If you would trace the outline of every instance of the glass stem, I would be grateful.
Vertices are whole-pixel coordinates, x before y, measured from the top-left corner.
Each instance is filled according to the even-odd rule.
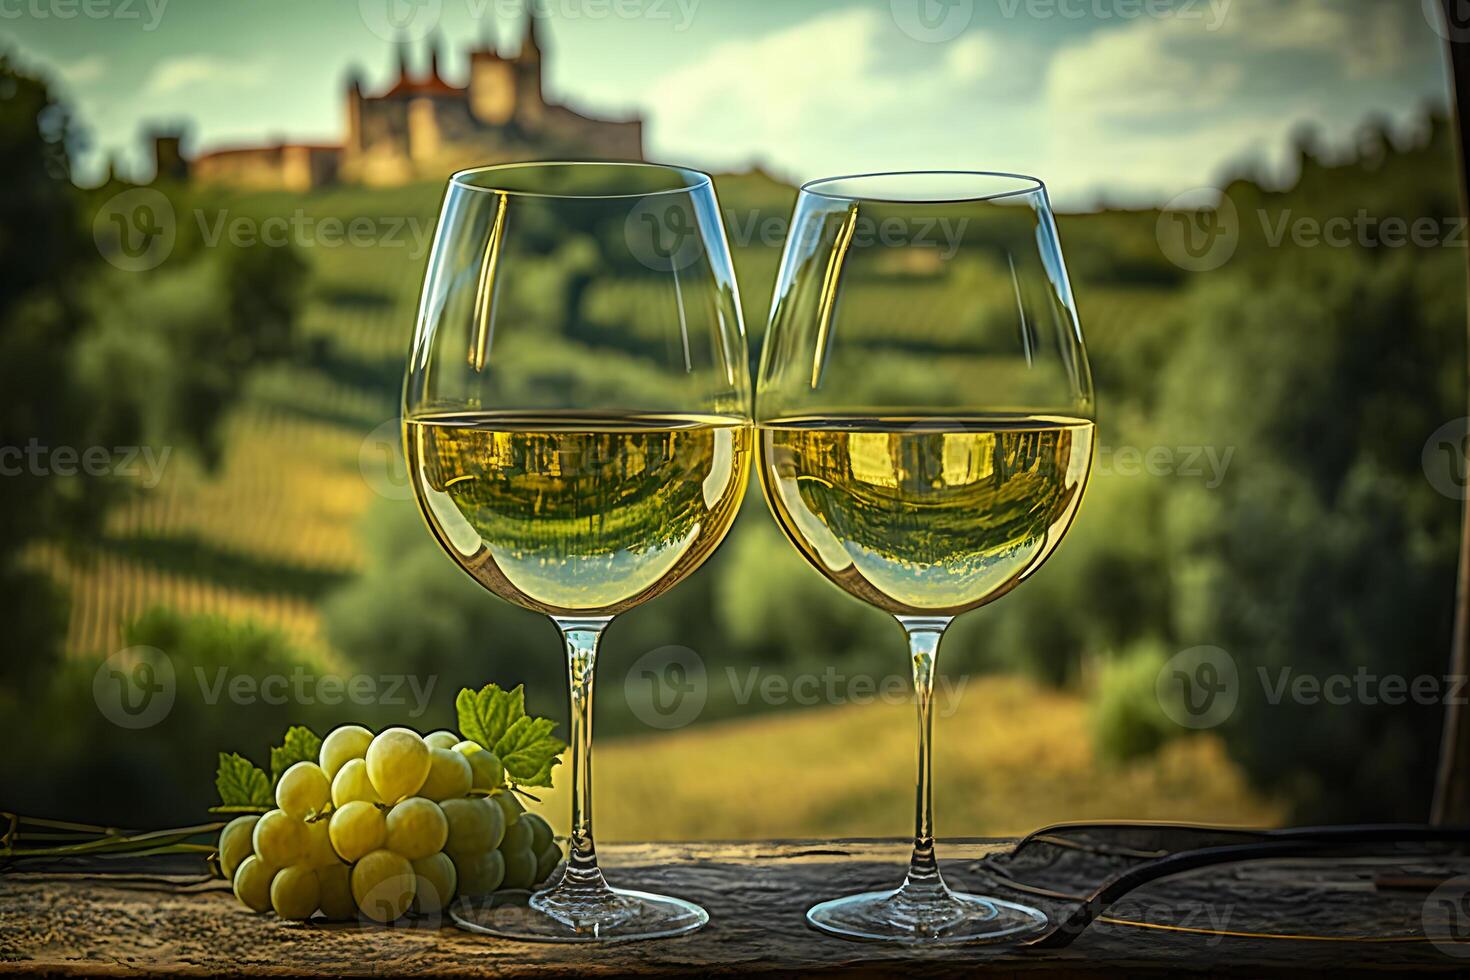
[[[953,617],[926,617],[898,616],[898,620],[908,635],[918,716],[918,763],[914,844],[910,865],[903,888],[904,892],[927,891],[941,892],[947,890],[935,857],[933,824],[931,764],[932,718],[932,699],[935,663],[939,642]]]
[[[571,830],[566,868],[563,878],[556,887],[559,892],[577,892],[587,896],[610,891],[598,866],[592,824],[592,716],[594,669],[600,637],[612,617],[577,619],[552,617],[564,639],[568,656],[570,701],[570,771],[572,791]]]

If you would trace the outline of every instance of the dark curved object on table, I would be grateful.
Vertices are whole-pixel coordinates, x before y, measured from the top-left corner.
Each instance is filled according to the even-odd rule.
[[[1023,944],[1029,948],[1056,949],[1069,945],[1114,903],[1141,886],[1174,875],[1211,866],[1255,860],[1293,858],[1421,857],[1433,854],[1470,853],[1470,828],[1399,824],[1330,826],[1270,830],[1140,822],[1058,824],[1037,830],[1023,838],[1013,850],[982,859],[976,867],[1014,890],[1062,903],[1066,911],[1052,917],[1048,930]],[[1085,862],[1097,884],[1085,895],[1076,891],[1079,862]]]

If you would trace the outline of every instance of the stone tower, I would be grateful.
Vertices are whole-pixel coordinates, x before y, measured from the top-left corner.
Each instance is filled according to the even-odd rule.
[[[346,106],[346,132],[344,136],[344,151],[348,154],[360,154],[363,148],[362,117],[363,90],[361,73],[354,64],[349,70],[347,81]]]
[[[520,49],[515,60],[516,90],[516,118],[525,128],[533,130],[539,128],[545,109],[542,86],[542,67],[543,53],[539,36],[539,18],[536,0],[527,0],[525,27]]]
[[[182,130],[178,129],[156,130],[151,133],[155,166],[154,181],[185,181],[189,175],[188,162],[182,152]]]
[[[487,22],[480,47],[469,52],[470,74],[468,84],[468,96],[471,113],[479,120],[490,125],[501,126],[509,122],[514,115],[516,103],[516,76],[513,63],[499,54],[492,29]]]

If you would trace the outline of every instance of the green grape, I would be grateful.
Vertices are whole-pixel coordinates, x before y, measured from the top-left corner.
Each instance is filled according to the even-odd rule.
[[[268,812],[259,819],[254,828],[252,835],[253,850],[264,862],[275,868],[282,868],[306,860],[309,844],[305,822],[277,808]]]
[[[505,875],[504,857],[497,849],[488,852],[455,855],[452,859],[457,873],[458,893],[462,896],[477,898],[488,894],[500,887]]]
[[[392,803],[417,794],[428,775],[430,767],[429,748],[418,734],[409,729],[399,727],[386,730],[375,737],[368,748],[365,756],[369,778],[383,802]]]
[[[272,880],[278,871],[255,855],[250,855],[243,860],[236,871],[233,881],[234,893],[239,901],[255,912],[266,912],[272,908],[271,893]]]
[[[314,914],[320,904],[320,885],[315,868],[300,863],[283,869],[271,881],[270,892],[271,906],[279,917],[290,920],[306,920]]]
[[[448,827],[444,811],[435,803],[422,797],[412,797],[395,805],[388,813],[386,819],[387,833],[385,847],[411,860],[426,858],[443,849],[447,839]]]
[[[344,725],[333,730],[323,740],[319,755],[319,764],[330,780],[334,778],[344,765],[351,760],[363,758],[374,737],[371,731],[361,725]]]
[[[503,845],[498,851],[503,857],[505,865],[505,875],[501,886],[506,889],[528,889],[534,885],[537,879],[538,862],[536,856],[527,848],[508,850]]]
[[[299,819],[303,819],[326,808],[331,798],[330,781],[322,768],[315,763],[302,761],[293,765],[282,774],[276,786],[275,798],[278,808]]]
[[[219,862],[224,877],[232,880],[241,862],[253,853],[252,835],[254,827],[260,818],[256,815],[244,815],[231,820],[221,832],[218,844]]]
[[[548,822],[537,813],[527,812],[520,817],[522,822],[528,823],[532,831],[532,839],[529,847],[533,852],[538,854],[546,848],[553,840],[553,832]]]
[[[438,852],[428,857],[411,861],[416,876],[415,895],[410,909],[417,914],[432,914],[440,912],[453,898],[457,881],[457,872],[454,864],[444,853]]]
[[[465,756],[472,769],[472,789],[489,792],[503,785],[504,777],[504,769],[500,759],[495,753],[485,749],[474,741],[463,741],[453,746],[454,750]]]
[[[461,740],[457,734],[446,730],[438,730],[424,737],[425,743],[431,748],[453,749]]]
[[[326,818],[306,822],[308,847],[305,863],[314,868],[340,863],[341,859],[336,852],[330,837],[330,820]]]
[[[400,917],[409,909],[414,897],[416,884],[414,870],[408,859],[389,850],[379,849],[367,854],[353,866],[350,878],[352,897],[363,915],[384,924]]]
[[[536,870],[535,875],[537,883],[544,881],[550,876],[562,859],[562,853],[559,846],[552,840],[545,847],[536,853]]]
[[[353,759],[344,764],[335,777],[332,784],[332,804],[339,808],[351,801],[360,800],[375,803],[382,801],[368,776],[367,763],[362,759]]]
[[[531,852],[534,835],[534,829],[526,814],[522,814],[508,824],[499,847],[503,851],[525,850]]]
[[[317,868],[316,873],[318,878],[320,894],[320,908],[326,918],[333,921],[347,921],[357,916],[351,888],[351,868],[346,864],[338,862],[329,866]]]
[[[525,809],[513,792],[507,789],[500,789],[488,798],[500,807],[504,816],[507,827],[514,823]]]
[[[429,773],[417,795],[436,801],[465,797],[470,792],[473,774],[470,764],[464,755],[447,748],[437,747],[430,749],[431,764]]]
[[[489,851],[496,849],[504,835],[505,823],[503,812],[500,807],[486,799],[478,797],[446,800],[440,805],[448,826],[446,850],[454,856],[461,854],[467,855]]]
[[[387,836],[386,822],[383,814],[376,804],[358,800],[347,803],[333,813],[329,823],[329,836],[332,847],[341,860],[351,863],[384,846]]]

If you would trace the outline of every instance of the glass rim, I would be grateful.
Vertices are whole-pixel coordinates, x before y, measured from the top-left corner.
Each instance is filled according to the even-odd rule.
[[[1045,183],[1034,176],[1012,172],[950,169],[886,171],[840,175],[812,179],[801,184],[798,192],[832,200],[894,204],[947,204],[976,203],[1045,193]],[[902,196],[880,193],[840,193],[829,186],[845,183],[879,182],[892,178],[932,178],[936,177],[973,179],[982,182],[1012,181],[1012,186],[999,188],[988,192]]]
[[[696,192],[712,186],[712,178],[708,173],[684,166],[643,161],[560,160],[518,161],[467,168],[454,172],[449,179],[450,188],[515,197],[572,200],[608,200],[641,198]],[[570,167],[601,167],[614,169],[656,171],[677,176],[685,182],[681,186],[628,192],[600,193],[561,193],[515,189],[477,183],[474,179],[483,175]]]

